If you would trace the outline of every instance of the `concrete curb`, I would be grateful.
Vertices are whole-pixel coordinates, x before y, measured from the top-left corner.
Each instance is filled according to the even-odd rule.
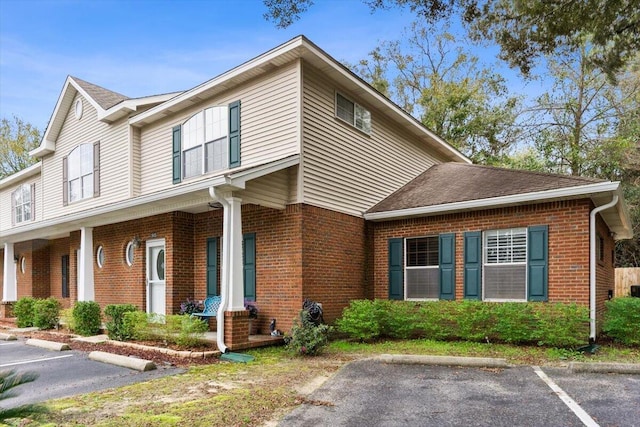
[[[152,361],[140,359],[99,351],[94,351],[89,354],[89,359],[101,362],[115,365],[135,370],[142,371],[142,372],[156,369],[156,365]]]
[[[569,369],[574,373],[578,373],[582,372],[589,373],[608,373],[631,374],[636,374],[640,375],[640,364],[616,363],[603,363],[570,362]]]
[[[61,351],[70,350],[70,346],[65,343],[60,343],[56,342],[37,339],[32,339],[26,340],[25,344],[50,350],[55,351]]]
[[[451,366],[474,367],[497,368],[508,368],[509,366],[506,359],[496,358],[463,357],[449,356],[410,355],[398,355],[384,354],[373,358],[373,360],[394,364],[413,364],[432,365]]]
[[[17,340],[17,337],[14,335],[10,334],[0,333],[0,340],[5,341],[12,341]]]

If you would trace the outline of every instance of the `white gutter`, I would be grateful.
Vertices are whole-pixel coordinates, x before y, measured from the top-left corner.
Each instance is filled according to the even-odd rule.
[[[224,314],[228,306],[228,295],[227,282],[229,258],[230,255],[228,250],[224,250],[222,254],[221,283],[221,302],[216,317],[217,326],[216,331],[216,343],[221,353],[226,353],[228,349],[224,341]],[[215,186],[211,186],[209,189],[209,193],[212,198],[222,204],[224,211],[230,210],[230,205],[224,197],[218,197]],[[229,229],[229,216],[223,214],[223,232]]]
[[[618,195],[613,195],[612,201],[607,204],[594,208],[590,214],[590,270],[589,274],[590,284],[590,341],[591,343],[595,342],[596,336],[596,256],[596,215],[600,212],[614,206],[618,203]]]

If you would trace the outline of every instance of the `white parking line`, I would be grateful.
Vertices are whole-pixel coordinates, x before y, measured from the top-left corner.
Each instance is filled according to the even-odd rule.
[[[534,371],[574,413],[583,423],[586,427],[599,427],[599,425],[582,409],[580,405],[576,402],[542,371],[540,367],[536,366],[533,366]]]
[[[14,341],[12,342],[0,343],[0,346],[10,345],[14,345],[19,343],[18,341]]]
[[[4,364],[0,365],[0,368],[25,364],[34,363],[44,361],[59,359],[64,358],[72,357],[75,355],[71,354],[68,354],[70,355],[65,355],[46,358],[44,358],[32,359],[23,361]]]

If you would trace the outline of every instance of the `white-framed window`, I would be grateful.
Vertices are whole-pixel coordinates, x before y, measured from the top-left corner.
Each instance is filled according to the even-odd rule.
[[[439,262],[439,236],[429,236],[427,237],[409,238],[405,239],[405,299],[438,299],[440,295]]]
[[[369,111],[360,105],[348,99],[339,93],[336,93],[336,116],[360,130],[368,134],[371,134],[371,115]]]
[[[126,247],[125,254],[125,259],[128,266],[132,266],[134,262],[135,254],[135,250],[134,243],[133,241],[129,241]]]
[[[96,262],[99,268],[103,268],[105,259],[104,250],[103,246],[101,245],[97,247],[96,254]]]
[[[33,210],[34,190],[34,185],[24,184],[16,189],[12,194],[13,219],[15,224],[34,220]]]
[[[208,108],[195,114],[182,125],[182,162],[183,178],[187,178],[221,170],[228,168],[228,106],[219,106]]]
[[[484,231],[483,236],[483,299],[491,301],[527,301],[527,228],[512,228],[510,229]]]
[[[78,146],[72,150],[67,158],[68,175],[67,179],[69,202],[72,202],[88,198],[93,197],[94,193],[94,145],[86,143]]]

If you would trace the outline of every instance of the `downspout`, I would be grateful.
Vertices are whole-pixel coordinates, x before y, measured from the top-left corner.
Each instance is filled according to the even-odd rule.
[[[590,216],[590,271],[589,275],[590,283],[590,335],[589,339],[590,343],[594,343],[596,338],[596,215],[600,212],[616,205],[618,201],[618,195],[613,195],[612,201],[604,205],[595,208],[591,211]]]
[[[216,329],[216,344],[221,353],[226,353],[228,349],[224,342],[224,314],[228,306],[228,291],[227,287],[228,267],[228,263],[229,251],[223,248],[221,272],[221,302],[216,317],[217,326]],[[229,226],[229,217],[227,214],[229,208],[230,208],[229,204],[224,197],[218,197],[216,190],[213,186],[209,188],[209,195],[223,205],[223,237],[224,241],[229,241],[224,235],[227,231]]]

